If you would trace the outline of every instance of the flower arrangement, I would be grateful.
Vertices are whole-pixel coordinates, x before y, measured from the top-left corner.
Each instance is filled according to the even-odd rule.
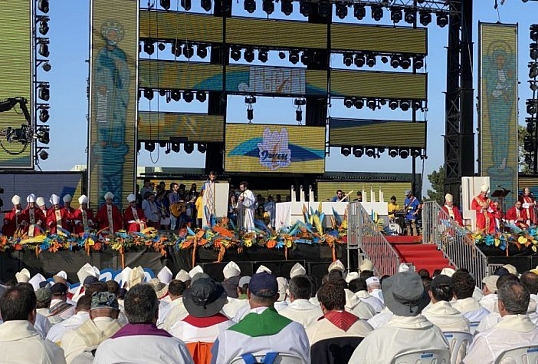
[[[507,224],[502,232],[500,231],[493,234],[485,234],[484,231],[478,231],[469,234],[470,239],[478,246],[496,247],[504,251],[511,246],[513,246],[520,250],[524,248],[531,248],[533,252],[538,252],[538,227],[533,226],[526,229],[522,229],[512,224]]]

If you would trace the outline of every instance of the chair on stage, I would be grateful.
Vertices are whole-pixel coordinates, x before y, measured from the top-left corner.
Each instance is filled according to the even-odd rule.
[[[511,349],[505,350],[499,355],[495,361],[495,364],[538,364],[538,345],[529,345],[527,346],[518,347]]]
[[[304,364],[301,357],[291,354],[286,353],[268,352],[270,353],[254,355],[250,353],[242,354],[241,356],[237,357],[230,362],[230,364]]]
[[[420,350],[411,351],[403,353],[397,355],[392,359],[391,364],[450,364],[450,349],[424,349]]]
[[[449,344],[451,356],[450,364],[459,364],[466,354],[469,347],[472,342],[473,338],[472,334],[466,332],[454,331],[448,331],[443,333]]]

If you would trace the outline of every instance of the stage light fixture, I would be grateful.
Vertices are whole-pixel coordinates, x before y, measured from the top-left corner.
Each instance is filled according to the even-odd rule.
[[[164,51],[166,49],[166,45],[164,43],[160,42],[158,45],[159,52],[160,51]]]
[[[385,152],[385,148],[383,147],[379,147],[377,148],[378,150],[378,154],[381,153],[381,154]]]
[[[414,24],[416,21],[416,9],[408,8],[406,8],[404,12],[404,19],[406,23],[410,24]]]
[[[265,12],[269,15],[271,15],[274,11],[274,1],[272,0],[263,0],[262,5],[262,10]]]
[[[189,91],[184,91],[183,94],[183,99],[188,103],[192,102],[194,98],[194,96],[193,92]]]
[[[437,25],[442,28],[446,26],[448,23],[449,19],[447,14],[442,12],[439,12],[435,15],[437,15]]]
[[[184,150],[187,154],[191,154],[194,150],[194,143],[190,142],[186,142],[184,145]]]
[[[354,102],[354,104],[355,108],[360,109],[362,109],[364,106],[364,100],[362,99],[356,99]]]
[[[145,142],[145,150],[150,151],[148,152],[153,152],[155,150],[156,146],[154,142]]]
[[[149,100],[152,100],[154,96],[154,93],[152,89],[145,88],[143,92],[145,98]]]
[[[371,6],[371,14],[372,18],[376,21],[380,21],[383,17],[383,7],[382,7],[378,5],[375,5]]]
[[[537,43],[534,43],[530,44],[530,58],[536,61],[537,59],[538,61],[538,45]]]
[[[169,10],[170,6],[170,0],[160,0],[160,5],[163,9],[168,10]]]
[[[376,63],[376,56],[373,54],[371,54],[367,56],[366,63],[369,67],[374,67]]]
[[[45,35],[48,33],[49,29],[48,23],[49,19],[49,18],[45,16],[40,16],[39,19],[39,32],[41,35]]]
[[[353,99],[350,97],[345,97],[344,100],[344,104],[347,108],[351,108],[354,104]]]
[[[280,56],[278,57],[282,60],[285,59],[286,55],[284,52],[280,51],[278,55]]]
[[[165,148],[165,154],[170,154],[171,150],[171,147],[169,143],[168,142],[165,146],[166,150]]]
[[[172,90],[171,93],[171,99],[172,99],[177,102],[178,100],[179,102],[181,98],[181,94],[179,90]]]
[[[526,102],[526,109],[528,114],[533,115],[537,113],[538,109],[538,100],[528,99]]]
[[[411,106],[409,101],[405,100],[401,100],[400,103],[400,107],[402,111],[408,111],[410,107]]]
[[[192,6],[191,0],[181,0],[180,2],[182,7],[187,11],[189,11],[191,8],[191,4]]]
[[[47,0],[39,0],[38,3],[38,8],[41,12],[46,13],[50,12],[49,11],[49,1]]]
[[[180,151],[180,143],[174,142],[175,143],[171,143],[171,147],[172,151],[176,152],[174,153],[179,153]]]
[[[533,41],[537,42],[538,40],[538,24],[532,24],[530,27],[530,39]]]
[[[538,63],[536,62],[532,62],[530,63],[529,64],[529,78],[534,78],[538,77]]]
[[[400,64],[400,57],[398,56],[392,56],[391,59],[390,63],[393,68],[398,68]]]
[[[181,43],[180,42],[176,40],[172,45],[171,51],[174,56],[176,57],[180,57],[182,53]]]
[[[165,148],[167,145],[167,143],[163,141],[161,141],[160,140],[159,145],[161,148]]]
[[[296,109],[296,120],[298,123],[302,122],[303,118],[302,114],[302,110],[300,107]]]
[[[421,101],[413,101],[413,110],[417,111],[422,109],[422,105]]]
[[[342,148],[341,146],[341,154],[345,156],[346,157],[350,155],[351,153],[351,149],[352,148],[348,147],[343,146]]]
[[[527,123],[526,129],[529,134],[533,134],[535,132],[536,128],[536,127],[535,123],[531,121]]]
[[[266,63],[268,60],[268,49],[264,48],[260,48],[258,51],[258,60],[264,63]]]
[[[244,57],[245,61],[249,62],[249,63],[253,62],[254,58],[254,53],[253,48],[249,47],[245,49],[244,53]]]
[[[420,11],[419,16],[419,20],[422,25],[425,26],[429,25],[431,23],[432,19],[431,13],[427,11]]]
[[[207,47],[206,45],[198,44],[197,46],[197,50],[196,52],[198,57],[203,59],[208,56],[206,55],[208,54]]]
[[[206,100],[206,93],[201,91],[197,91],[196,95],[196,99],[200,102],[205,102]]]
[[[237,46],[232,46],[231,49],[231,54],[230,56],[233,60],[238,61],[240,60],[241,56],[241,48]]]
[[[390,100],[392,101],[389,101],[389,108],[392,110],[396,110],[398,107],[398,102],[394,100]]]
[[[366,61],[365,62],[365,58],[364,54],[360,53],[359,53],[355,55],[354,59],[354,63],[356,67],[360,68],[364,66]]]
[[[309,51],[303,51],[300,58],[302,64],[307,65],[309,64],[311,59]]]
[[[409,150],[404,148],[401,148],[399,152],[400,157],[403,159],[404,159],[408,158],[409,154]]]
[[[530,82],[529,80],[530,86],[529,85],[530,88],[533,92],[538,90],[538,86],[537,83],[538,81],[534,80],[531,80]]]
[[[49,119],[50,118],[49,111],[45,108],[40,108],[39,111],[39,120],[44,123],[46,123]]]
[[[281,0],[281,12],[287,16],[289,16],[292,14],[293,10],[293,4],[291,0]]]
[[[301,1],[300,4],[300,13],[305,17],[309,17],[309,16],[311,13],[311,3],[308,1]]]
[[[257,101],[256,97],[251,95],[249,96],[245,96],[244,102],[246,102],[244,103],[248,105],[251,104],[255,104]]]
[[[145,42],[144,40],[144,47],[143,45],[144,52],[148,54],[148,55],[152,55],[154,53],[155,49],[154,42],[150,40],[146,40]]]
[[[49,62],[45,62],[42,67],[42,68],[45,72],[49,72],[51,69],[52,68]]]
[[[200,153],[205,153],[207,149],[207,144],[205,143],[198,143],[198,144],[197,148]]]
[[[374,111],[377,107],[377,101],[374,99],[370,99],[368,100],[367,101],[367,107]]]
[[[421,156],[422,152],[420,148],[412,148],[411,151],[411,155],[413,158],[417,158]]]
[[[194,55],[194,48],[192,44],[190,43],[186,43],[184,47],[183,52],[184,56],[189,59]]]
[[[49,101],[50,97],[50,86],[46,83],[40,83],[38,86],[38,96],[41,100],[45,101]]]
[[[49,47],[48,49],[49,40],[46,38],[42,38],[38,40],[38,42],[39,46],[38,51],[39,54],[44,57],[47,58],[50,56]]]
[[[331,6],[332,6],[329,2],[322,0],[318,3],[318,14],[323,18],[329,18],[331,13]]]
[[[48,154],[45,150],[41,150],[41,152],[39,152],[39,158],[42,160],[47,160],[48,158]]]
[[[414,68],[418,70],[424,67],[424,57],[422,56],[416,56],[414,59]]]
[[[201,0],[201,7],[207,12],[209,12],[211,10],[212,6],[212,1],[210,0]]]
[[[340,2],[336,4],[336,14],[338,17],[338,18],[342,19],[342,20],[346,18],[348,14],[348,8],[346,4]]]
[[[390,148],[388,154],[391,156],[389,157],[395,158],[398,154],[398,150],[394,148]]]
[[[375,150],[371,148],[367,148],[365,153],[369,158],[370,156],[370,158],[375,156]]]
[[[256,1],[254,0],[245,0],[244,3],[244,9],[249,13],[253,13],[256,9]]]
[[[350,67],[353,63],[353,54],[351,53],[347,53],[347,52],[343,54],[343,63],[348,67]]]
[[[411,65],[411,59],[407,56],[403,56],[401,59],[400,64],[401,68],[407,70],[405,69],[409,69]]]
[[[382,56],[381,58],[381,62],[384,64],[388,63],[388,58],[386,56]]]
[[[366,15],[366,13],[365,4],[360,3],[356,3],[355,5],[354,3],[354,16],[355,16],[357,20],[363,20]]]
[[[293,64],[297,64],[299,61],[299,52],[296,50],[291,50],[289,56],[289,61]]]
[[[402,19],[402,9],[400,8],[394,7],[390,9],[391,15],[391,21],[396,24],[397,23],[399,23]]]
[[[362,157],[362,156],[364,153],[364,149],[361,147],[354,147],[353,150],[353,155],[358,158]]]

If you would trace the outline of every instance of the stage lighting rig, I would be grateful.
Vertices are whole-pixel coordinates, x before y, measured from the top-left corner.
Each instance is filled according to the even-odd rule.
[[[48,16],[38,15],[40,16],[36,16],[36,22],[39,22],[39,27],[38,29],[40,34],[43,35],[47,35],[49,28],[48,23],[50,19]]]
[[[192,4],[191,0],[181,0],[180,2],[182,7],[187,11],[189,11],[191,8]]]
[[[538,77],[538,63],[536,62],[531,62],[528,64],[529,68],[529,78],[534,78]]]
[[[45,123],[49,120],[50,116],[48,109],[48,106],[40,106],[39,109],[39,118],[40,122]]]
[[[256,1],[254,0],[245,0],[244,3],[244,8],[248,13],[252,14],[256,9]]]
[[[346,18],[348,14],[348,8],[346,4],[340,2],[336,4],[336,14],[338,17],[338,18],[342,19],[342,20]]]
[[[447,14],[443,12],[439,12],[435,15],[437,15],[437,25],[442,28],[446,26],[448,23],[448,14]]]
[[[42,56],[46,58],[48,58],[50,55],[49,49],[48,47],[49,43],[49,39],[47,38],[36,38],[38,47],[38,53]]]
[[[270,15],[274,12],[275,7],[274,6],[274,1],[272,0],[263,0],[262,5],[262,7],[263,11]]]
[[[364,54],[360,53],[359,53],[355,55],[354,59],[354,63],[356,67],[360,68],[364,66],[365,64],[366,63]]]
[[[184,47],[183,52],[184,56],[189,59],[194,55],[194,49],[192,43],[188,42],[187,42]]]
[[[163,9],[168,10],[169,10],[170,6],[170,0],[160,0],[160,5]]]
[[[347,53],[347,52],[343,54],[343,63],[348,67],[350,67],[353,63],[353,54],[351,53]]]
[[[205,102],[207,97],[205,92],[201,91],[197,91],[196,95],[196,99],[200,102]]]
[[[240,60],[241,56],[241,48],[238,46],[232,46],[231,49],[231,54],[230,56],[233,60],[238,61]]]
[[[426,26],[430,24],[432,20],[432,16],[430,12],[422,10],[419,14],[419,19],[420,23],[424,26]]]
[[[299,61],[299,51],[295,50],[291,50],[289,54],[289,61],[293,64],[297,64]]]
[[[199,152],[203,154],[204,153],[206,152],[207,148],[207,144],[205,143],[198,143],[198,144],[197,148]]]
[[[351,153],[351,147],[343,146],[341,148],[341,154],[345,156],[346,157],[350,155]]]
[[[254,53],[253,48],[249,47],[245,49],[244,53],[244,57],[245,61],[249,62],[250,63],[254,61]]]
[[[401,148],[399,152],[400,157],[403,159],[404,159],[408,158],[409,154],[409,149]]]
[[[391,8],[391,21],[396,24],[397,23],[399,23],[402,19],[402,9],[395,7],[393,8]]]
[[[362,157],[362,156],[364,153],[364,148],[360,147],[354,147],[353,150],[353,155],[358,158]]]
[[[308,1],[301,1],[300,4],[300,13],[305,17],[309,17],[309,16],[311,13],[311,3]]]
[[[411,65],[411,61],[409,57],[407,56],[403,56],[400,61],[400,66],[405,70],[409,69]]]
[[[300,58],[302,64],[307,65],[311,62],[311,56],[309,51],[303,51]]]
[[[207,57],[208,53],[207,47],[206,45],[198,44],[197,47],[197,52],[196,52],[198,57],[203,59]]]
[[[171,50],[175,57],[180,57],[182,53],[181,43],[177,40],[172,44]]]
[[[359,98],[360,99],[356,99],[355,98],[354,105],[356,109],[362,109],[364,106],[364,100]]]
[[[332,4],[325,0],[321,0],[318,4],[318,14],[323,18],[328,18],[330,17]]]
[[[41,100],[45,101],[49,101],[50,97],[50,87],[48,83],[47,82],[43,82],[38,84],[38,96]]]
[[[394,148],[390,148],[388,153],[390,157],[395,158],[397,155],[398,157],[398,149]]]
[[[143,45],[144,52],[148,54],[148,55],[152,55],[155,51],[155,46],[153,41],[149,40],[145,40],[144,43],[144,47]]]
[[[370,54],[367,56],[366,63],[369,67],[374,67],[376,63],[376,55],[374,54]]]
[[[184,101],[188,103],[192,102],[194,98],[194,95],[192,91],[184,91],[183,96]]]
[[[201,0],[201,7],[207,12],[211,11],[212,5],[212,1],[210,0]]]
[[[291,0],[281,0],[281,12],[287,16],[289,16],[292,14],[293,10],[293,4]]]
[[[49,1],[47,0],[39,0],[38,3],[38,8],[41,12],[45,13],[45,14],[49,12]]]
[[[380,21],[383,17],[383,7],[382,7],[378,5],[372,5],[371,8],[371,14],[372,18],[376,21]]]
[[[414,61],[414,68],[418,70],[423,68],[424,66],[424,57],[422,56],[415,56]]]
[[[416,21],[416,9],[408,8],[406,8],[404,12],[404,19],[406,23],[410,24],[414,24]]]
[[[347,108],[351,108],[354,104],[353,98],[349,97],[345,97],[344,100],[344,104]]]
[[[153,89],[146,88],[143,92],[145,98],[149,100],[152,100],[154,96],[154,94]]]
[[[533,41],[538,42],[538,24],[532,24],[530,27],[530,39]]]
[[[363,20],[366,15],[366,13],[365,4],[359,3],[355,3],[354,6],[354,16],[355,16],[357,20]]]

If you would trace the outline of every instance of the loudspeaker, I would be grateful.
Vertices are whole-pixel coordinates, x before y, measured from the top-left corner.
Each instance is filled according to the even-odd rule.
[[[263,265],[270,269],[272,273],[275,277],[284,277],[288,279],[290,278],[290,271],[293,266],[297,263],[301,263],[306,270],[305,260],[285,260],[281,261],[257,261],[253,262],[253,268],[254,274],[258,268]]]
[[[328,274],[328,269],[331,263],[332,262],[308,262],[306,267],[308,274],[312,275],[312,276],[316,277],[317,284],[317,288],[318,290],[321,286],[323,277]]]
[[[219,263],[203,263],[199,264],[202,268],[206,274],[210,276],[218,282],[224,281],[223,269],[229,262],[223,262]],[[253,262],[247,261],[236,261],[236,264],[240,267],[241,271],[241,276],[252,276],[253,272]]]

